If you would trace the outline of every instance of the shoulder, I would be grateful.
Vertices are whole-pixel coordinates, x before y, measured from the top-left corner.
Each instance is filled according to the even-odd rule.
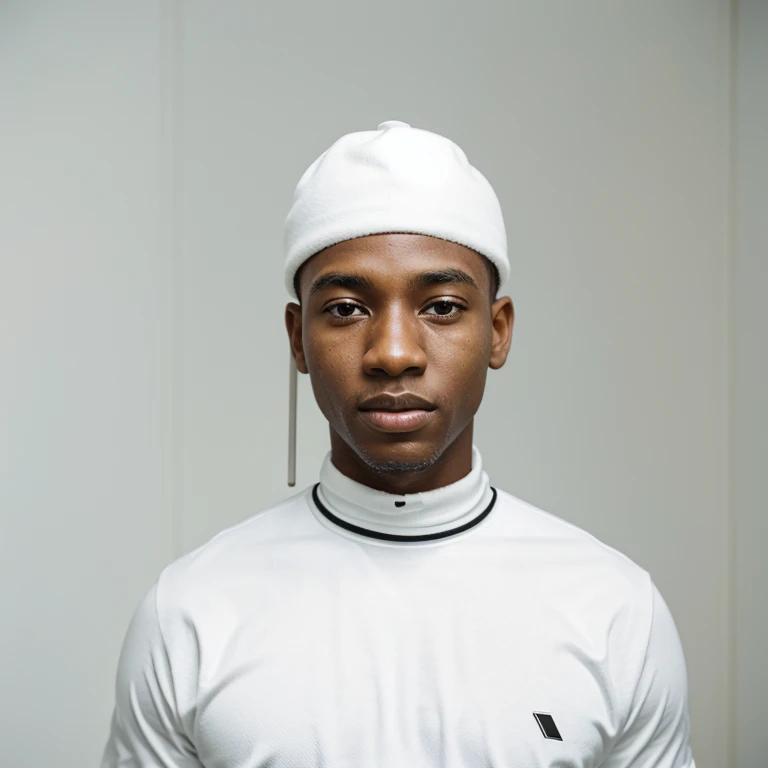
[[[564,568],[572,567],[589,580],[596,581],[600,576],[611,577],[607,586],[612,585],[625,596],[630,596],[643,603],[649,619],[651,606],[651,577],[648,571],[627,555],[581,527],[518,497],[497,488],[499,502],[505,513],[499,516],[502,526],[494,533],[509,537],[510,541],[538,552],[541,558]]]
[[[573,629],[594,654],[601,659],[602,671],[610,679],[619,706],[625,712],[643,665],[650,634],[654,605],[654,586],[650,573],[627,555],[576,525],[501,490],[499,497],[507,514],[496,535],[506,538],[512,559],[522,559],[530,573],[527,590],[532,590],[560,616],[565,625]]]
[[[252,593],[261,588],[267,590],[275,571],[272,544],[277,540],[302,540],[302,526],[306,525],[307,516],[301,512],[305,507],[304,497],[311,489],[305,489],[291,497],[221,531],[203,544],[173,561],[162,570],[139,602],[132,615],[123,645],[118,678],[125,681],[141,678],[149,668],[157,672],[167,669],[168,676],[178,673],[182,678],[186,673],[186,667],[197,655],[201,626],[226,621],[227,614],[234,613],[232,596],[248,597],[243,585]],[[174,669],[177,658],[181,660],[179,670]],[[201,622],[200,617],[212,619]]]
[[[173,561],[160,572],[154,586],[158,616],[162,628],[189,618],[191,613],[205,611],[227,595],[236,593],[246,582],[252,589],[267,588],[276,575],[280,553],[285,547],[276,545],[300,546],[307,538],[307,527],[311,522],[307,514],[306,496],[312,491],[310,486],[290,497],[222,530],[204,543]]]
[[[159,581],[160,600],[168,592],[191,579],[198,577],[209,579],[217,573],[224,575],[229,571],[240,567],[245,563],[250,564],[259,563],[259,554],[266,554],[275,543],[281,540],[290,540],[300,535],[307,522],[306,510],[307,506],[306,498],[312,490],[310,485],[288,498],[264,509],[218,532],[208,540],[170,563],[161,573]]]

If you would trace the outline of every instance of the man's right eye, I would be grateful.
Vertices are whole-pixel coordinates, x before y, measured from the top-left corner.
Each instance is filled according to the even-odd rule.
[[[327,308],[323,311],[330,313],[333,317],[340,319],[344,319],[355,316],[350,312],[347,314],[337,314],[333,312],[334,309],[343,308],[344,311],[358,309],[362,310],[363,308],[356,304],[349,302],[340,302]]]

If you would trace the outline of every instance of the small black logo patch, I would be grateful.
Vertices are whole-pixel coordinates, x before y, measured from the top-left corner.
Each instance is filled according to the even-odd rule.
[[[404,506],[406,502],[404,501],[396,501],[394,502],[395,506],[400,507]]]
[[[538,712],[534,712],[533,714],[545,738],[558,740],[562,741],[563,740],[551,714]]]

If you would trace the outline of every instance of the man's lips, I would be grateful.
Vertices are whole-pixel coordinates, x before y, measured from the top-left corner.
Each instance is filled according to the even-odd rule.
[[[397,393],[387,392],[383,392],[364,401],[358,406],[360,410],[377,410],[396,411],[419,410],[434,410],[437,406],[425,398],[420,396],[415,393],[406,391]]]
[[[420,428],[432,418],[435,410],[412,409],[400,411],[374,410],[368,410],[360,411],[362,418],[374,429],[385,432],[410,432]]]

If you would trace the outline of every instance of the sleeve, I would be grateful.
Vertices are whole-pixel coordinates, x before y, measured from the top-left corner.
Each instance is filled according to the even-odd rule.
[[[137,607],[129,625],[119,658],[115,690],[115,703],[112,714],[108,739],[102,757],[101,768],[202,768],[191,741],[185,733],[179,714],[169,658],[159,621],[157,606],[157,582]]]
[[[606,760],[601,764],[602,768],[696,768],[689,743],[688,683],[686,665],[680,638],[670,610],[652,580],[652,614],[650,634],[644,661],[624,728],[618,737]]]

